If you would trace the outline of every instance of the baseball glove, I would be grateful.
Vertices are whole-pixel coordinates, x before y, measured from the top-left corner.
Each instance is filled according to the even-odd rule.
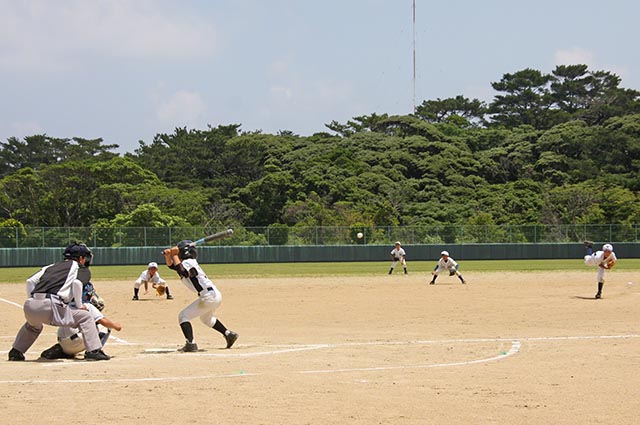
[[[165,294],[165,286],[163,285],[157,285],[156,287],[155,285],[156,295],[159,296],[164,296]]]
[[[611,261],[606,264],[605,263],[605,268],[610,269],[614,267],[616,263],[616,261]]]

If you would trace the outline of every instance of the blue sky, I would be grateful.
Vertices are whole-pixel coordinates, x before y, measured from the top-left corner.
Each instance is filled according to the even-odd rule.
[[[413,109],[413,43],[412,0],[327,0],[319,1],[267,0],[219,1],[191,0],[0,0],[0,139],[45,133],[53,137],[103,138],[106,144],[120,144],[119,152],[132,152],[141,140],[149,143],[157,133],[172,133],[175,127],[204,128],[208,125],[242,124],[242,130],[273,133],[286,129],[303,136],[326,130],[324,124],[373,113],[408,114]],[[622,87],[640,90],[640,56],[638,52],[640,3],[635,1],[541,0],[534,2],[498,0],[441,2],[416,0],[417,102],[460,95],[490,101],[496,93],[489,84],[526,67],[549,73],[559,64],[587,63],[592,70],[612,71],[622,78]]]

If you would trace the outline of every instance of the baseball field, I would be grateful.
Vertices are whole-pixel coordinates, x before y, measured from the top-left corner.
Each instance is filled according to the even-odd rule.
[[[640,410],[640,260],[623,260],[607,275],[602,300],[594,300],[596,271],[577,261],[459,262],[467,284],[462,286],[457,278],[441,275],[435,285],[427,285],[434,262],[409,262],[409,275],[387,275],[389,262],[371,263],[244,265],[202,265],[224,295],[217,317],[241,336],[232,349],[225,349],[223,336],[198,322],[192,322],[199,353],[176,352],[184,343],[177,321],[178,312],[195,298],[164,265],[159,272],[169,283],[174,299],[169,301],[150,292],[131,302],[133,283],[144,267],[92,267],[95,287],[106,302],[105,315],[124,326],[121,332],[114,332],[104,350],[114,358],[99,363],[76,360],[39,361],[39,353],[56,342],[55,328],[47,326],[22,363],[6,361],[8,349],[24,319],[21,309],[25,296],[24,281],[35,269],[0,269],[0,420],[7,424],[66,424],[80,422],[115,424],[636,424]]]

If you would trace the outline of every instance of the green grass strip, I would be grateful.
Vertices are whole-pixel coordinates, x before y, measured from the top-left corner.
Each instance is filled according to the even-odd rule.
[[[342,276],[368,276],[385,274],[389,271],[390,261],[383,262],[345,262],[331,263],[325,262],[303,263],[254,263],[232,264],[202,264],[203,268],[213,280],[228,277],[238,278],[249,277]],[[594,267],[586,267],[581,259],[570,260],[479,260],[459,261],[461,273],[486,272],[500,272],[577,271],[594,272]],[[135,281],[146,265],[109,266],[91,266],[94,281],[123,280]],[[0,268],[0,283],[24,283],[27,278],[39,270],[38,266],[37,267]],[[427,274],[435,267],[436,261],[408,261],[409,274]],[[618,261],[615,271],[640,271],[640,259],[624,259]],[[166,278],[176,278],[175,272],[160,264],[160,275]],[[403,273],[401,267],[397,266],[395,274]]]

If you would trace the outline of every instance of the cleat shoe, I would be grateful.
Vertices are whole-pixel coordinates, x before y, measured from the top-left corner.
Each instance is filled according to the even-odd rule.
[[[111,357],[106,354],[100,349],[96,350],[90,351],[85,352],[84,359],[87,361],[97,361],[110,360]]]
[[[41,353],[40,357],[46,359],[50,360],[59,359],[72,359],[76,356],[65,353],[61,345],[58,343],[46,350]]]
[[[194,343],[186,342],[182,349],[180,349],[180,351],[185,352],[196,352],[198,351],[198,347],[196,343]]]
[[[585,239],[584,244],[585,248],[592,248],[594,243],[592,241],[586,240]]]
[[[595,299],[601,299],[601,294],[599,291],[597,294],[596,292]]]
[[[429,283],[430,285],[434,285],[435,283],[435,281],[430,281]]]
[[[138,296],[133,296],[132,299],[134,301],[139,300]]]
[[[166,299],[168,300],[172,300],[173,298],[173,296],[169,295],[167,295]]]
[[[227,344],[226,349],[231,348],[235,342],[238,338],[238,334],[232,331],[230,331],[228,335],[225,335],[225,337]]]
[[[466,282],[463,278],[461,281],[462,284],[466,284]]]
[[[11,361],[25,361],[25,357],[23,353],[18,350],[14,348],[13,348],[9,351],[8,356],[8,360]]]

